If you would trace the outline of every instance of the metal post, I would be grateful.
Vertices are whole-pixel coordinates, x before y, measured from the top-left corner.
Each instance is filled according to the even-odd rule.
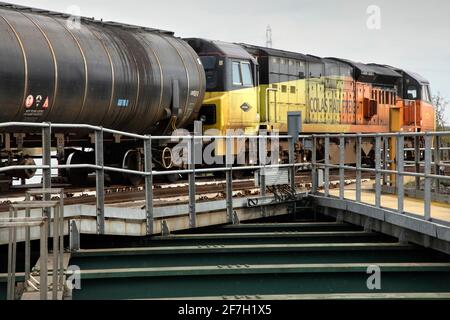
[[[10,227],[9,230],[8,254],[8,270],[7,293],[7,300],[15,300],[15,281],[16,259],[17,246],[16,239],[16,227]],[[16,216],[16,211],[11,208],[9,210],[9,216],[11,223]]]
[[[325,169],[324,186],[325,196],[327,197],[329,196],[330,174],[330,167],[329,169],[330,161],[330,137],[327,135],[325,138]]]
[[[317,167],[317,139],[315,135],[313,135],[312,138],[313,139],[312,144],[312,192],[313,194],[317,193],[318,186]]]
[[[48,219],[44,216],[44,222],[41,226],[40,233],[40,300],[47,300],[47,295],[48,285],[47,276],[48,272],[47,268],[48,252],[47,244],[48,238],[47,239],[48,231]]]
[[[397,153],[396,157],[397,163],[397,185],[398,207],[398,212],[402,214],[404,213],[404,178],[402,174],[400,173],[404,171],[404,136],[400,134],[399,134],[397,138]]]
[[[440,136],[436,136],[435,138],[434,157],[435,169],[435,173],[436,175],[440,175],[440,170],[441,154],[440,147],[441,143],[441,139]],[[440,191],[440,179],[435,179],[435,193],[437,193],[437,195]]]
[[[375,194],[376,201],[375,201],[377,209],[381,207],[381,173],[379,172],[381,169],[381,136],[377,135],[376,140],[375,146],[375,150],[376,178]]]
[[[290,187],[293,192],[296,192],[296,180],[295,182],[296,177],[296,173],[295,160],[296,160],[295,153],[295,144],[296,138],[292,137],[288,139],[288,144],[289,144],[288,148],[289,154],[289,163],[291,166],[289,169]]]
[[[154,231],[153,229],[154,221],[153,196],[153,174],[152,151],[152,140],[150,136],[149,139],[144,141],[144,148],[145,170],[146,174],[145,179],[145,189],[146,211],[146,231],[147,235],[152,235]]]
[[[266,168],[267,144],[267,132],[265,131],[261,131],[260,133],[259,146],[259,162],[263,167],[260,171],[260,177],[259,175],[260,183],[260,196],[262,197],[266,197]],[[267,212],[265,207],[263,206],[261,209],[262,216],[265,217]]]
[[[30,234],[31,232],[30,227],[26,227],[25,230],[25,278],[24,280],[25,286],[30,278],[31,268],[31,239]],[[29,219],[31,215],[31,211],[28,207],[25,211],[25,217]],[[30,195],[27,192],[25,199],[25,201],[30,201],[31,199]]]
[[[345,171],[343,167],[344,167],[345,163],[345,136],[341,134],[340,141],[340,157],[339,168],[340,188],[339,196],[342,201],[345,197]]]
[[[189,170],[193,170],[193,172],[189,174],[189,228],[196,228],[196,193],[195,170],[195,139],[192,135],[189,145],[188,149],[189,161]]]
[[[101,167],[96,170],[96,191],[97,225],[97,234],[105,234],[105,218],[104,211],[105,213],[104,200],[105,196],[104,189],[104,161],[103,138],[103,130],[96,130],[95,133],[95,156],[96,166]]]
[[[63,290],[64,286],[64,192],[61,188],[60,196],[59,223],[60,232],[59,247],[59,282],[58,282],[61,290]]]
[[[432,155],[431,151],[432,145],[432,138],[430,135],[426,135],[425,138],[425,176],[424,199],[424,212],[425,220],[430,221],[431,219],[431,186],[432,180],[427,176],[431,174],[431,169]]]
[[[289,138],[289,164],[292,166],[289,168],[290,176],[290,186],[292,191],[296,193],[296,185],[295,181],[296,175],[296,169],[295,165],[296,161],[295,152],[295,145],[299,139],[299,135],[302,129],[301,126],[302,120],[302,116],[301,112],[288,112],[288,135],[292,138]]]
[[[361,202],[361,197],[362,181],[361,183],[362,175],[362,171],[361,173],[362,165],[362,154],[361,150],[362,146],[362,137],[358,136],[360,137],[357,137],[356,150],[356,198],[356,202]]]
[[[414,150],[415,156],[415,171],[416,173],[420,173],[420,141],[419,136],[415,136],[414,139],[414,146],[415,152]],[[416,177],[415,180],[415,188],[416,190],[420,190],[420,182],[421,178],[420,177]]]
[[[59,263],[58,265],[59,253],[59,247],[58,249],[59,243],[59,206],[55,206],[53,210],[53,253],[52,257],[53,261],[52,284],[52,299],[57,301],[58,283],[59,283],[58,278],[58,271]]]
[[[389,150],[388,152],[389,144],[389,137],[384,137],[383,140],[383,170],[388,170],[389,168],[388,161],[389,163]],[[384,185],[388,185],[388,175],[385,171],[385,173],[383,173],[383,183]]]
[[[70,244],[69,246],[71,251],[76,251],[80,249],[80,234],[78,230],[77,225],[75,220],[71,220],[69,226],[69,240]]]
[[[51,131],[51,125],[49,122],[48,127],[42,128],[42,145],[43,147],[42,162],[44,166],[47,166],[47,168],[43,169],[43,189],[51,189]],[[50,221],[50,208],[44,208],[44,214]],[[50,198],[50,194],[44,194],[44,200],[49,202]]]
[[[233,181],[232,167],[233,165],[234,159],[232,151],[233,141],[231,137],[227,137],[226,142],[226,166],[228,170],[226,172],[226,195],[227,215],[227,219],[228,223],[233,223]]]

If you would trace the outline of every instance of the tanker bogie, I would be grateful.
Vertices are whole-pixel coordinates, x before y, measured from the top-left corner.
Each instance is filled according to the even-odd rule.
[[[75,186],[88,186],[88,176],[92,171],[88,169],[84,168],[71,168],[66,170],[65,169],[65,174],[69,183]],[[95,162],[95,154],[92,152],[85,152],[76,150],[68,153],[66,164],[71,166],[82,165],[93,165]]]

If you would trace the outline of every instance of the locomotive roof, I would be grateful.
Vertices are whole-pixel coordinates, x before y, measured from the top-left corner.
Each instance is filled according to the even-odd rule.
[[[316,61],[316,59],[306,55],[299,53],[292,52],[283,50],[275,49],[264,47],[240,43],[239,45],[243,47],[249,51],[253,53],[257,53],[262,54],[268,56],[272,56],[283,57],[291,59],[307,61]]]
[[[419,74],[411,71],[404,70],[405,74],[406,73],[417,81],[421,84],[425,85],[429,85],[430,84],[429,80],[428,80]]]
[[[128,29],[141,30],[143,31],[160,33],[173,36],[174,32],[163,30],[145,27],[128,24],[109,21],[96,20],[95,18],[91,18],[80,16],[81,21],[97,24],[104,26],[108,26],[119,27],[124,29]],[[41,14],[44,15],[54,17],[69,18],[73,16],[69,14],[36,8],[24,6],[2,2],[0,2],[0,8],[18,11],[22,11]]]
[[[214,40],[210,40],[198,38],[189,38],[185,39],[195,50],[199,55],[204,55],[208,54],[217,53],[224,56],[232,58],[240,59],[251,60],[257,65],[257,60],[239,45],[233,43],[229,43],[221,41]]]
[[[382,76],[387,77],[402,78],[401,74],[392,69],[379,65],[365,64],[360,62],[356,62],[346,59],[336,58],[332,57],[334,58],[327,58],[334,60],[342,62],[347,64],[353,67],[359,71],[357,72],[361,74],[359,75],[368,76]]]
[[[405,70],[388,65],[381,65],[372,63],[371,66],[378,66],[390,69],[395,71],[399,73],[404,73],[406,74],[415,80],[419,83],[425,85],[429,85],[430,83],[428,80],[419,74],[411,71]]]

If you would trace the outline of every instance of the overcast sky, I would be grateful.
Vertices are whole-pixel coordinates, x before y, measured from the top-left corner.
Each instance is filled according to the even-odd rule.
[[[439,92],[450,100],[450,2],[443,0],[414,1],[402,0],[391,1],[385,0],[278,0],[274,1],[260,0],[223,0],[219,1],[205,0],[129,0],[123,1],[96,0],[10,0],[13,3],[64,12],[74,5],[79,7],[82,15],[92,17],[174,31],[180,37],[200,37],[235,42],[243,42],[265,46],[266,25],[271,25],[273,32],[273,46],[277,48],[322,56],[335,56],[365,62],[375,62],[389,64],[420,73],[431,82],[433,94]],[[368,29],[367,22],[371,15],[366,12],[370,5],[377,5],[381,11],[381,29]],[[447,117],[450,121],[450,109]]]

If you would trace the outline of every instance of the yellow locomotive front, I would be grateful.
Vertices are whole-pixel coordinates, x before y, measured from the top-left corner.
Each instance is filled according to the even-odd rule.
[[[200,39],[187,39],[188,43],[193,47],[201,59],[206,75],[206,93],[200,113],[199,118],[203,123],[203,128],[205,135],[227,135],[231,130],[247,135],[254,135],[258,133],[260,121],[260,112],[258,94],[257,60],[238,45],[216,41],[211,41]],[[225,156],[225,141],[217,141],[216,150],[216,156]]]

